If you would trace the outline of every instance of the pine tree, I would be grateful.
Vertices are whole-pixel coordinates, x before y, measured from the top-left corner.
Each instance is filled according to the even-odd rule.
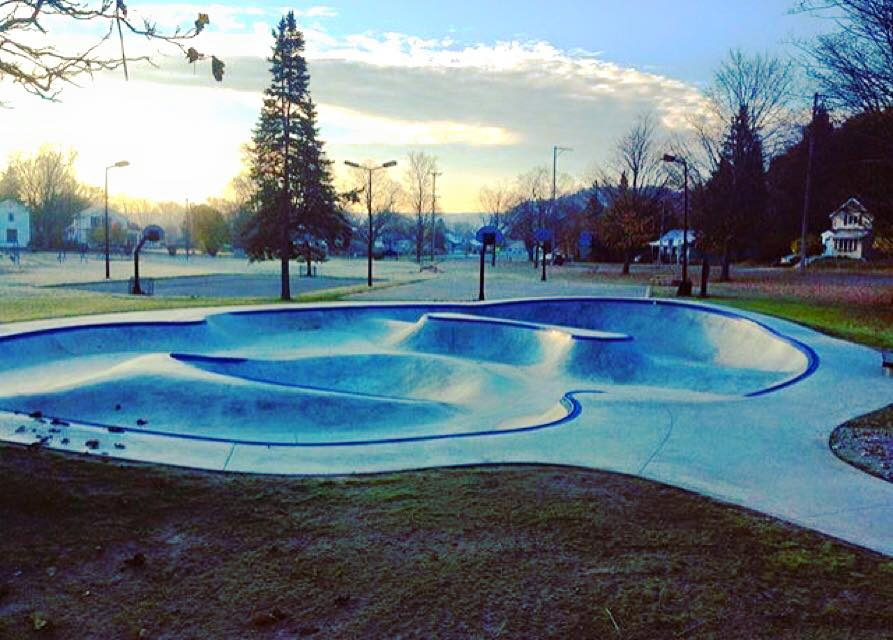
[[[755,130],[747,108],[742,106],[730,124],[730,129],[724,141],[718,166],[705,187],[701,204],[696,212],[695,225],[699,233],[699,243],[706,249],[719,252],[723,255],[721,281],[729,280],[731,258],[746,241],[749,235],[759,234],[764,227],[767,208],[767,189],[762,141]]]
[[[344,221],[336,206],[337,197],[331,181],[330,162],[326,159],[316,124],[316,110],[309,93],[309,75],[304,54],[304,38],[297,26],[293,12],[288,12],[273,32],[275,43],[270,61],[272,80],[264,95],[264,103],[253,135],[250,174],[254,187],[253,206],[255,214],[247,230],[246,251],[253,260],[279,259],[281,263],[281,299],[291,299],[289,261],[303,254],[310,263],[312,242],[324,238],[332,238],[344,232]]]

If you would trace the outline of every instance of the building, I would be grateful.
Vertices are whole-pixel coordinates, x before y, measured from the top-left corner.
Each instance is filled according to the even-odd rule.
[[[861,203],[855,198],[851,198],[830,215],[831,229],[821,235],[825,256],[862,260],[870,257],[873,239],[873,217]]]
[[[104,224],[105,208],[98,206],[92,206],[76,214],[71,224],[67,227],[65,236],[67,241],[78,246],[97,246],[104,243],[104,239],[100,242],[96,241],[97,236],[104,238]],[[140,227],[132,223],[123,215],[110,208],[109,213],[109,224],[110,230],[117,226],[124,230],[125,236],[124,245],[133,247],[138,243],[140,236]],[[94,231],[101,228],[103,231]],[[111,244],[115,244],[114,238]]]
[[[672,229],[666,233],[657,240],[649,243],[655,253],[655,260],[659,262],[673,264],[681,262],[683,251],[683,229]],[[687,239],[688,241],[688,254],[689,262],[692,258],[694,245],[697,237],[695,231],[689,230]]]
[[[5,249],[19,248],[28,246],[31,240],[30,217],[30,212],[23,204],[11,199],[0,201],[0,248]]]

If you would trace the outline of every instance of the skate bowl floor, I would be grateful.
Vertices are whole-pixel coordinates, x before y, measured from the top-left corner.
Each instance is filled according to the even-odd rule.
[[[837,503],[850,510],[869,505],[880,522],[859,529],[856,542],[891,552],[893,543],[882,529],[893,521],[893,492],[836,460],[827,447],[827,435],[840,422],[893,400],[893,385],[881,377],[875,353],[778,320],[695,303],[628,298],[558,298],[484,303],[369,303],[166,311],[5,325],[0,332],[0,440],[106,457],[235,472],[325,474],[374,472],[442,465],[535,462],[588,466],[653,478],[777,515],[846,537],[855,520],[831,515],[832,526],[820,520]]]

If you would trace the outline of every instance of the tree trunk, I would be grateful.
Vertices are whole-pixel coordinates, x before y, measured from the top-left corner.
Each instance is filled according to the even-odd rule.
[[[533,264],[534,268],[537,269],[539,265],[539,261],[540,245],[536,244],[534,249],[534,253]]]
[[[287,251],[283,251],[281,259],[281,300],[286,301],[291,301],[290,286],[289,260]]]
[[[307,247],[306,261],[307,263],[307,273],[308,277],[313,277],[312,266],[312,258],[311,249],[309,245]]]
[[[495,267],[496,265],[496,245],[495,242],[492,248],[492,256],[491,267]]]
[[[624,261],[622,271],[622,275],[629,275],[630,271],[630,264],[631,260],[629,251],[624,252]]]
[[[721,282],[730,282],[730,261],[731,257],[730,254],[731,250],[729,241],[724,242],[722,264],[721,274],[719,280]]]

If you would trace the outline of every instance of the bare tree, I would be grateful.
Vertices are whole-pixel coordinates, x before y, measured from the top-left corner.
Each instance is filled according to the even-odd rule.
[[[191,28],[167,33],[160,31],[155,23],[145,18],[140,25],[129,16],[127,4],[124,0],[3,0],[0,4],[0,78],[18,84],[27,92],[42,98],[53,100],[57,98],[61,85],[73,83],[77,76],[121,68],[128,77],[128,62],[149,59],[144,56],[129,57],[125,51],[125,34],[168,43],[178,48],[190,63],[205,59],[205,55],[187,44],[209,24],[209,15],[200,12]],[[66,19],[73,23],[89,23],[101,25],[100,33],[82,46],[66,51],[58,46],[58,40],[51,36],[49,26],[59,24],[60,19]],[[219,81],[223,79],[224,63],[212,55],[211,60],[212,75]],[[106,45],[111,42],[118,49],[113,55]]]
[[[491,185],[482,187],[479,193],[479,199],[483,212],[483,222],[505,232],[508,227],[506,217],[508,211],[517,204],[518,197],[511,183],[504,180],[500,180]],[[492,257],[492,266],[496,265],[496,254],[494,250]]]
[[[16,155],[11,159],[7,172],[17,191],[15,197],[24,203],[32,212],[33,242],[35,246],[43,248],[60,247],[64,244],[66,227],[70,224],[76,212],[82,209],[89,203],[84,190],[75,177],[74,163],[76,158],[76,152],[43,147],[33,156]]]
[[[792,63],[764,54],[747,55],[740,50],[731,50],[716,72],[712,83],[705,93],[708,101],[708,114],[699,114],[692,122],[702,147],[703,161],[711,172],[718,167],[721,155],[722,142],[731,124],[743,109],[749,114],[754,132],[759,135],[770,157],[778,150],[787,145],[795,129],[791,103],[794,96],[794,76]]]
[[[893,107],[893,0],[800,0],[794,11],[807,13],[833,21],[837,27],[836,31],[819,36],[803,46],[812,59],[809,69],[811,75],[821,84],[823,93],[830,101],[853,111],[879,111]]]
[[[436,170],[438,159],[423,152],[410,152],[408,156],[407,169],[405,175],[407,197],[411,212],[416,218],[416,261],[420,264],[424,247],[426,224],[426,215],[430,208],[432,188],[430,174]]]
[[[616,163],[621,172],[625,172],[630,180],[630,187],[635,194],[643,187],[656,185],[662,178],[661,154],[658,149],[657,132],[654,115],[648,114],[639,117],[629,131],[618,140],[615,146]]]
[[[369,244],[370,224],[367,210],[372,209],[371,231],[372,235],[371,241],[373,245],[386,230],[397,221],[399,215],[397,211],[405,196],[401,185],[386,174],[380,171],[372,173],[372,189],[370,195],[367,184],[368,174],[364,169],[351,169],[351,183],[354,191],[359,196],[355,209],[351,214],[351,224],[354,230],[353,235],[364,243]]]
[[[519,203],[512,210],[507,219],[507,224],[513,236],[524,241],[530,260],[538,267],[538,246],[535,235],[537,230],[545,224],[548,215],[551,202],[551,170],[545,166],[540,166],[518,176],[516,180],[516,187]]]
[[[653,116],[646,115],[640,117],[625,134],[620,137],[615,144],[615,162],[607,171],[601,172],[601,190],[607,194],[609,202],[607,209],[596,223],[596,230],[602,244],[623,255],[623,274],[628,274],[633,251],[645,245],[650,238],[660,227],[660,218],[664,203],[668,196],[667,185],[671,176],[664,170],[661,149],[668,144],[658,138],[658,132]]]

